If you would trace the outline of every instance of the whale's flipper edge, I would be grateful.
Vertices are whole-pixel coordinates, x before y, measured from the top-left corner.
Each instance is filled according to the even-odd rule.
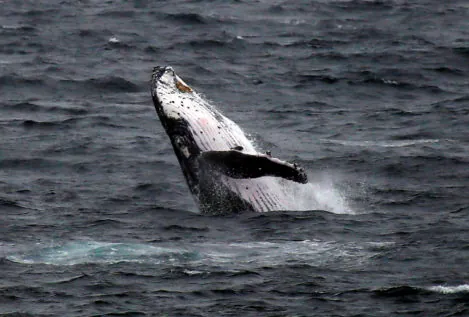
[[[207,166],[223,174],[236,179],[247,178],[256,178],[264,176],[270,176],[279,177],[299,183],[306,184],[308,181],[307,176],[303,169],[294,164],[263,154],[250,154],[235,150],[227,151],[209,151],[201,153],[199,160],[199,164],[203,166]]]

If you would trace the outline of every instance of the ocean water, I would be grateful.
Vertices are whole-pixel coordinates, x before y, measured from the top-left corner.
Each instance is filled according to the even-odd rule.
[[[5,1],[0,2],[0,316],[469,316],[469,6],[467,1],[405,0],[233,1],[172,1],[126,0],[106,1]],[[171,65],[182,78],[243,128],[260,150],[271,150],[274,156],[301,164],[307,171],[311,182],[294,195],[309,210],[210,216],[199,214],[165,133],[155,113],[149,90],[151,71],[155,65]]]

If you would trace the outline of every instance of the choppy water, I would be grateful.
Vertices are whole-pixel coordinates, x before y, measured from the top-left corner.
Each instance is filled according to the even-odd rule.
[[[370,1],[171,1],[6,1],[0,3],[0,310],[1,316],[469,316],[469,194],[469,6],[466,1]],[[303,200],[320,202],[309,211],[294,211],[212,217],[198,214],[168,140],[158,120],[150,98],[149,83],[152,66],[171,64],[183,79],[214,102],[224,114],[241,125],[262,149],[269,149],[278,157],[299,163],[307,169],[311,183],[305,189]]]

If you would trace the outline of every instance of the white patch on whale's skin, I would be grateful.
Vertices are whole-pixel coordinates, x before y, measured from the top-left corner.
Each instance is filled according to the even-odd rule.
[[[231,120],[224,116],[179,78],[170,67],[166,67],[163,74],[158,80],[157,84],[152,86],[152,94],[157,97],[162,111],[165,117],[173,119],[182,119],[186,121],[189,130],[201,152],[210,151],[227,151],[237,146],[243,147],[242,153],[263,155],[258,152],[238,125]],[[299,186],[295,183],[278,177],[265,176],[257,178],[243,179],[236,179],[220,174],[220,180],[224,186],[251,205],[257,212],[265,212],[275,210],[299,210],[294,201],[287,192],[285,186]],[[177,144],[179,151],[188,159],[191,155],[188,146]],[[199,203],[199,197],[195,196],[195,200]]]

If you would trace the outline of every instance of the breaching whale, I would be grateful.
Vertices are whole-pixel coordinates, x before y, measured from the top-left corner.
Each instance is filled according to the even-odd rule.
[[[261,212],[276,210],[295,210],[286,188],[292,182],[307,184],[307,176],[303,169],[293,164],[271,157],[270,153],[265,154],[258,152],[238,125],[223,115],[189,86],[169,66],[153,68],[151,83],[151,92],[154,105],[162,125],[168,135],[190,190],[201,212],[211,214],[237,212],[246,210]]]

